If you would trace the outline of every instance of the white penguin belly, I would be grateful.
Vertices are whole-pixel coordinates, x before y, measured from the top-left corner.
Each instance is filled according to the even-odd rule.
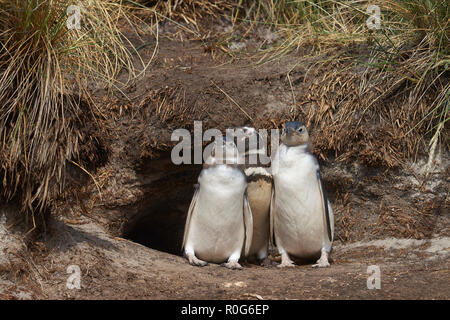
[[[294,162],[288,156],[286,161],[281,160],[279,163],[279,170],[274,176],[275,189],[274,222],[274,230],[277,243],[285,249],[291,255],[301,258],[310,258],[318,256],[327,239],[323,238],[326,234],[322,203],[322,196],[319,190],[318,180],[316,175],[317,165],[311,160],[310,155],[305,154],[301,156],[296,155]]]
[[[196,256],[201,259],[209,262],[218,263],[224,262],[235,252],[241,250],[244,244],[245,237],[245,233],[243,211],[243,198],[246,185],[244,174],[236,169],[224,166],[219,166],[213,168],[207,169],[204,175],[199,178],[200,186],[199,195],[196,209],[193,213],[187,240],[187,244],[193,247]]]

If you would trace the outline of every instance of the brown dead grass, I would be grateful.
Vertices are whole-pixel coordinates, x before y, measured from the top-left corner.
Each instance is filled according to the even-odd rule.
[[[403,207],[392,205],[385,207],[381,201],[378,220],[372,231],[372,235],[376,235],[380,233],[384,236],[393,236],[399,238],[410,238],[419,239],[430,238],[433,234],[436,217],[429,213],[428,212],[415,209],[412,206],[407,210]]]
[[[67,0],[45,1],[0,1],[0,162],[1,200],[18,202],[27,227],[31,230],[37,228],[54,200],[67,187],[68,169],[71,163],[87,171],[105,160],[108,152],[101,142],[100,126],[96,118],[102,116],[99,106],[92,103],[91,90],[94,84],[119,91],[125,83],[136,76],[133,63],[140,55],[128,47],[130,43],[119,29],[119,21],[126,20],[126,14],[118,1],[81,1],[78,8],[82,17],[80,27],[73,29],[66,22],[67,10],[73,2]],[[120,84],[116,77],[122,69],[128,70],[128,78]]]
[[[152,11],[154,14],[151,18],[161,22],[166,19],[178,23],[185,23],[187,27],[182,29],[187,30],[193,30],[188,27],[193,26],[198,32],[200,29],[200,21],[207,17],[212,18],[217,18],[227,10],[229,10],[234,5],[232,1],[222,0],[207,0],[203,1],[199,0],[172,0],[164,1],[158,0],[154,1],[150,0],[137,0],[133,1],[128,1],[134,4],[135,10],[140,11],[142,16],[148,17],[148,10]]]
[[[308,88],[306,93],[302,95],[298,104],[301,119],[305,121],[308,127],[321,133],[315,135],[314,147],[321,158],[326,159],[330,156],[336,157],[340,160],[346,162],[357,160],[361,163],[373,167],[386,167],[391,168],[401,166],[407,158],[415,158],[428,149],[427,142],[431,137],[429,130],[430,123],[434,123],[436,118],[421,122],[428,115],[429,109],[428,105],[438,96],[442,89],[439,85],[417,104],[411,104],[409,100],[414,93],[414,87],[406,81],[393,85],[389,79],[377,79],[368,85],[367,75],[355,70],[355,63],[338,60],[324,63],[312,68],[310,76],[314,79]],[[448,125],[444,132],[448,133]],[[345,50],[339,53],[345,55]]]

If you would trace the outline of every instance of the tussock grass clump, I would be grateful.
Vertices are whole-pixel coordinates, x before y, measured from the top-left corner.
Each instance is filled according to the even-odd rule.
[[[222,0],[126,0],[126,2],[131,4],[136,8],[142,8],[144,12],[149,9],[155,13],[156,20],[162,20],[167,19],[173,22],[183,22],[189,25],[193,25],[198,31],[199,27],[198,20],[208,17],[218,18],[220,14],[223,14],[225,10],[232,8],[232,1]]]
[[[313,48],[313,53],[321,58],[314,66],[320,73],[312,85],[310,100],[306,94],[298,103],[303,106],[312,103],[311,108],[301,110],[309,123],[316,124],[322,131],[321,144],[325,150],[343,151],[345,155],[358,154],[373,164],[392,166],[399,165],[405,157],[416,155],[427,148],[425,141],[429,141],[429,160],[433,158],[436,145],[444,131],[448,129],[449,112],[450,20],[450,7],[447,1],[433,0],[385,0],[374,3],[369,1],[301,0],[279,0],[267,1],[262,0],[255,2],[240,1],[247,4],[247,16],[271,26],[283,36],[283,40],[276,46],[265,51],[260,63],[269,62],[301,47],[308,46]],[[378,4],[381,14],[381,29],[371,30],[367,27],[366,22],[370,15],[366,11],[370,4]],[[367,131],[377,116],[379,125]],[[345,96],[339,93],[347,86]],[[363,150],[365,155],[360,154],[356,149]]]
[[[89,100],[88,87],[93,85],[93,80],[111,86],[116,86],[115,77],[125,66],[130,72],[130,76],[134,75],[130,51],[124,46],[124,38],[117,27],[119,20],[124,13],[120,5],[120,1],[94,0],[71,1],[67,0],[0,0],[0,156],[1,194],[7,199],[17,198],[21,204],[22,211],[29,213],[35,226],[34,213],[46,210],[52,199],[63,190],[67,162],[77,163],[80,151],[92,138],[87,126],[95,126],[94,114],[100,112],[89,103],[81,103]],[[76,29],[75,21],[66,22],[74,17],[75,11],[66,11],[70,5],[77,5],[80,11],[80,28]]]

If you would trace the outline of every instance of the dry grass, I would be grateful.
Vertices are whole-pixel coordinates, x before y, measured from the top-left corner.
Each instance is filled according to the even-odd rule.
[[[266,25],[281,35],[281,42],[263,51],[259,58],[259,63],[271,63],[286,54],[300,48],[311,48],[311,54],[297,64],[307,63],[313,58],[319,58],[315,65],[310,65],[304,81],[309,83],[308,91],[302,93],[289,117],[293,119],[299,117],[311,127],[320,132],[316,141],[316,151],[325,159],[333,152],[342,160],[349,161],[358,160],[367,165],[394,167],[401,165],[407,158],[416,157],[428,149],[431,164],[439,140],[448,146],[448,141],[443,138],[442,132],[448,132],[448,97],[450,86],[448,82],[449,46],[448,7],[436,0],[430,1],[403,0],[399,1],[384,0],[378,3],[381,9],[382,30],[371,31],[366,27],[368,1],[301,0],[217,1],[143,1],[160,15],[183,23],[183,26],[195,26],[196,31],[203,31],[198,22],[208,14],[215,20],[221,15],[227,15],[233,23],[233,31],[239,26],[242,37],[249,34],[256,24]],[[217,48],[233,57],[223,43],[231,39],[231,33],[217,38],[210,48]],[[279,126],[286,118],[274,118],[266,121],[263,125],[268,127]],[[297,89],[291,86],[292,92]]]
[[[380,208],[377,222],[372,231],[371,235],[383,234],[383,236],[392,236],[404,238],[423,239],[432,237],[435,230],[434,226],[436,222],[436,217],[431,214],[411,208],[407,211],[403,208],[398,206],[390,206],[384,207],[383,202],[380,202]]]
[[[392,86],[390,81],[380,82],[361,92],[361,88],[365,79],[354,72],[354,68],[349,68],[347,62],[333,61],[322,65],[310,73],[310,77],[314,79],[298,102],[300,117],[319,134],[315,134],[315,148],[322,158],[327,158],[332,151],[340,160],[351,161],[356,159],[365,164],[374,167],[378,166],[395,167],[401,165],[404,159],[416,156],[418,152],[426,149],[426,128],[422,126],[415,126],[417,122],[426,117],[429,110],[430,97],[426,96],[415,105],[414,112],[410,112],[411,108],[408,104],[411,93],[407,83],[398,82],[397,86]]]
[[[210,14],[215,20],[221,15],[228,15],[234,27],[239,26],[244,35],[249,34],[255,25],[266,25],[280,34],[282,39],[277,44],[263,51],[259,58],[259,63],[270,63],[290,52],[303,48],[310,48],[311,56],[305,57],[305,61],[313,56],[319,57],[319,61],[310,68],[304,82],[314,79],[307,92],[300,97],[290,117],[299,117],[321,133],[317,141],[316,149],[324,159],[332,151],[343,160],[357,159],[368,165],[393,167],[401,165],[406,158],[417,157],[418,153],[428,150],[431,165],[438,142],[443,142],[448,148],[448,140],[442,138],[448,130],[449,91],[449,6],[438,0],[425,1],[413,0],[394,1],[390,0],[379,1],[382,30],[371,31],[366,27],[368,1],[301,0],[217,1],[151,1],[150,6],[162,16],[194,26],[200,31],[199,20]],[[211,48],[218,48],[233,57],[222,43],[232,39],[230,34],[218,38]],[[267,122],[269,126],[278,125],[285,119],[273,119]],[[301,59],[298,64],[305,63]]]
[[[305,78],[305,82],[313,79],[308,91],[297,102],[298,110],[292,115],[299,116],[321,133],[317,141],[316,148],[324,159],[329,151],[333,151],[343,159],[358,159],[367,164],[375,166],[380,165],[391,167],[400,165],[404,159],[416,156],[429,148],[429,164],[433,159],[436,147],[440,140],[448,148],[448,140],[442,138],[448,131],[450,87],[448,67],[450,63],[449,30],[449,6],[438,0],[427,1],[409,0],[395,1],[387,0],[376,3],[381,7],[381,30],[370,31],[366,26],[368,15],[365,11],[370,2],[364,1],[318,1],[302,0],[294,1],[279,0],[247,3],[247,17],[268,25],[282,35],[282,41],[262,53],[259,63],[269,63],[292,51],[307,47],[320,60],[309,68],[310,72]]]
[[[31,213],[27,218],[36,227],[35,212],[42,212],[48,208],[51,200],[63,190],[67,161],[79,162],[83,147],[87,159],[95,157],[89,149],[89,143],[98,144],[92,134],[96,126],[95,117],[100,111],[84,101],[89,101],[89,89],[95,82],[110,87],[118,87],[115,77],[124,68],[129,69],[129,77],[135,76],[130,52],[124,44],[124,38],[116,26],[124,14],[118,1],[96,0],[77,1],[81,15],[81,29],[69,29],[66,24],[67,18],[66,8],[75,2],[66,0],[32,0],[28,1],[12,0],[0,0],[0,153],[2,193],[8,200],[15,198],[21,203],[23,212]]]
[[[212,18],[216,19],[227,10],[229,10],[232,6],[232,1],[222,0],[208,0],[204,1],[200,0],[170,0],[166,1],[156,0],[126,0],[125,2],[139,12],[141,12],[143,16],[148,16],[149,11],[153,13],[152,17],[154,22],[167,20],[179,26],[181,29],[197,35],[200,28],[200,21],[206,18]]]

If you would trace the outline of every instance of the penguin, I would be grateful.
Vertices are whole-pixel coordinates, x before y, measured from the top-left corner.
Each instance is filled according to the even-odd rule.
[[[315,259],[319,258],[313,267],[330,267],[328,256],[331,252],[334,232],[334,214],[325,192],[317,159],[310,151],[308,131],[304,124],[295,121],[287,122],[281,136],[281,142],[279,147],[273,154],[271,167],[274,184],[272,195],[270,215],[271,223],[271,239],[274,240],[281,256],[281,263],[278,267],[293,267],[294,263],[289,256],[305,259]]]
[[[190,264],[196,266],[204,266],[210,263],[220,263],[225,267],[232,269],[243,269],[238,260],[248,253],[252,239],[252,232],[253,228],[252,215],[246,191],[247,186],[245,174],[238,165],[239,155],[236,146],[232,140],[220,139],[215,141],[210,155],[206,161],[198,178],[198,184],[189,208],[185,227],[183,243],[184,254]]]
[[[272,191],[272,177],[269,170],[270,163],[265,165],[261,164],[260,158],[255,158],[257,163],[250,163],[250,155],[255,154],[266,154],[266,148],[260,145],[261,143],[260,137],[255,128],[249,127],[236,127],[234,130],[235,137],[245,142],[245,148],[243,153],[242,162],[244,171],[247,178],[247,190],[248,198],[251,209],[253,221],[253,235],[248,255],[248,259],[253,261],[257,260],[263,266],[270,266],[272,262],[268,259],[268,255],[270,232],[270,206]]]

